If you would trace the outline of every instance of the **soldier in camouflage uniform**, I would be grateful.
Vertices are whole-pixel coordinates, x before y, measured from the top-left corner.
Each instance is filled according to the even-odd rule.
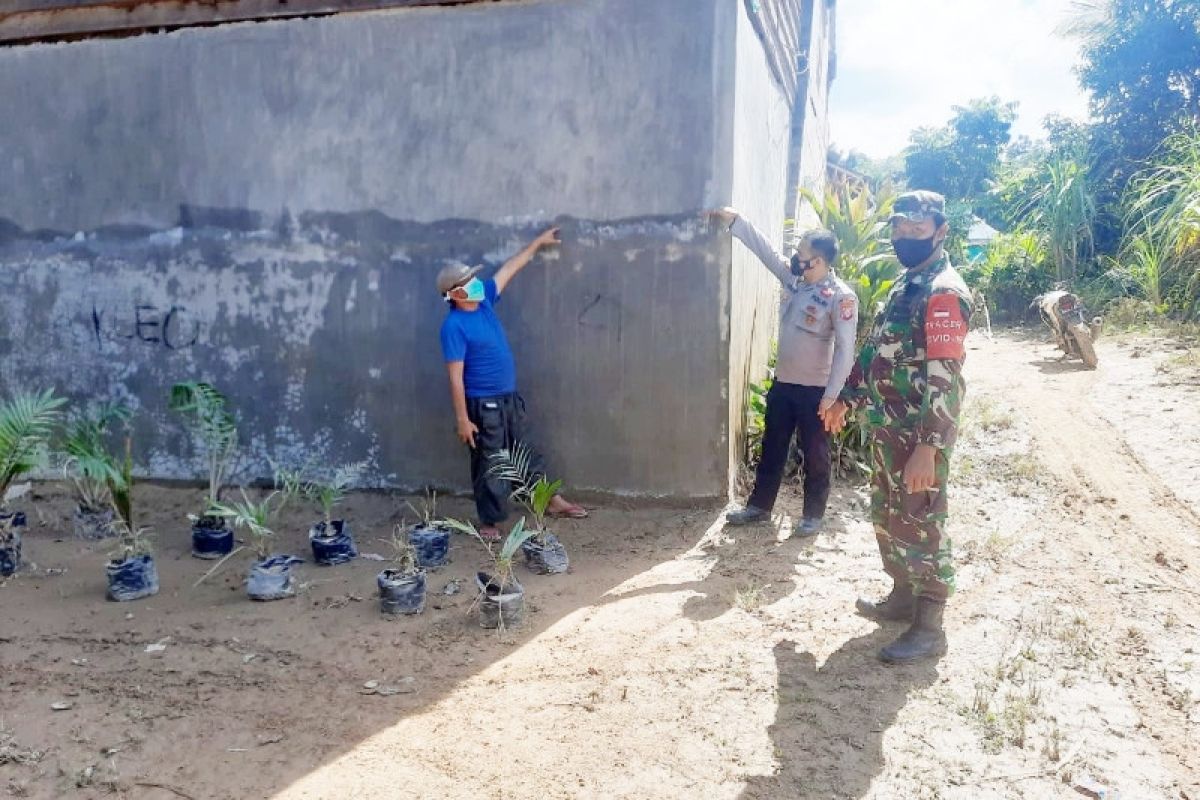
[[[911,622],[909,629],[880,652],[884,661],[905,662],[945,652],[946,642],[941,620],[944,605],[955,584],[950,542],[943,534],[947,515],[947,478],[965,386],[962,374],[964,342],[971,313],[971,295],[961,276],[950,264],[942,246],[949,229],[942,196],[925,190],[899,195],[891,218],[893,246],[905,272],[896,282],[863,347],[838,402],[824,415],[827,429],[841,430],[848,410],[864,411],[871,438],[872,481],[871,514],[885,571],[893,578],[894,588],[883,601],[858,600],[857,609],[873,619]]]

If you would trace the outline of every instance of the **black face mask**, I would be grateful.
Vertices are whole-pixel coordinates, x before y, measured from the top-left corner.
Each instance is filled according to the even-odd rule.
[[[932,235],[928,238],[923,240],[905,239],[899,239],[892,242],[897,258],[906,269],[911,269],[922,264],[932,256],[937,246]]]
[[[791,274],[797,277],[802,277],[804,273],[812,266],[814,259],[803,260],[799,258],[798,254],[793,254],[790,261],[790,266]]]

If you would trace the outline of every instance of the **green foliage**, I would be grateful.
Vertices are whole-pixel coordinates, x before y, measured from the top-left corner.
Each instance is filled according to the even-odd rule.
[[[513,572],[513,562],[516,554],[523,544],[535,536],[535,530],[526,527],[526,518],[521,518],[512,528],[501,544],[500,551],[496,551],[493,544],[483,538],[473,524],[455,519],[445,519],[445,524],[452,529],[473,537],[484,547],[492,563],[493,571],[492,575],[497,585],[504,589],[515,583]]]
[[[561,480],[550,481],[545,475],[534,473],[531,467],[532,451],[523,442],[517,442],[512,449],[504,449],[493,455],[489,475],[507,481],[511,487],[510,497],[528,511],[534,518],[533,536],[539,536],[546,532],[545,519],[550,502],[558,493],[563,485]]]
[[[124,456],[120,463],[115,475],[110,476],[106,481],[113,506],[125,530],[132,531],[136,530],[133,519],[132,504],[133,477],[132,473],[133,463],[131,452],[132,448],[132,439],[126,436]]]
[[[972,99],[966,106],[955,106],[953,118],[941,128],[927,127],[919,128],[910,135],[910,143],[905,152],[905,169],[909,188],[936,190],[946,196],[970,201],[986,192],[998,169],[1003,148],[1011,138],[1011,127],[1016,118],[1016,102],[1003,103],[998,97]]]
[[[303,487],[298,471],[277,470],[274,490],[260,500],[252,500],[244,488],[240,489],[241,500],[227,503],[211,502],[205,515],[227,519],[237,529],[244,528],[250,536],[252,552],[258,560],[263,560],[270,556],[271,543],[274,537],[276,521],[291,499],[301,492]]]
[[[752,383],[748,385],[747,404],[748,418],[746,432],[746,457],[748,465],[754,465],[761,459],[763,435],[765,431],[766,397],[773,382],[774,358],[769,366],[771,374],[760,383]]]
[[[46,461],[49,440],[60,417],[60,410],[66,400],[55,396],[52,389],[41,392],[21,392],[0,403],[0,507],[11,483],[26,473],[43,465]]]
[[[1125,237],[1116,262],[1110,262],[1110,275],[1131,280],[1139,295],[1161,311],[1174,310],[1190,318],[1200,317],[1200,126],[1166,139],[1153,165],[1134,176],[1125,193]]]
[[[241,500],[224,503],[213,502],[205,513],[210,516],[220,517],[229,521],[235,529],[244,528],[250,536],[252,551],[258,560],[266,559],[270,554],[270,544],[275,535],[274,522],[286,501],[286,496],[279,491],[274,491],[259,501],[251,500],[244,488],[240,490]]]
[[[1029,224],[1045,232],[1046,240],[1056,266],[1059,280],[1071,282],[1075,280],[1080,262],[1090,260],[1094,250],[1093,225],[1097,212],[1095,198],[1090,185],[1087,167],[1079,161],[1068,159],[1057,159],[1048,164],[1048,180],[1041,189],[1033,194]]]
[[[204,451],[208,466],[209,505],[216,504],[219,500],[220,491],[230,469],[238,448],[238,437],[236,421],[228,406],[227,398],[210,384],[202,382],[183,382],[172,385],[168,407],[184,416],[193,434]]]
[[[964,278],[986,296],[993,317],[998,320],[1018,321],[1024,318],[1032,298],[1050,289],[1054,283],[1055,272],[1040,235],[1032,231],[1020,231],[998,235],[988,248],[984,258],[963,270]]]
[[[900,270],[891,249],[889,219],[894,198],[889,187],[877,197],[868,191],[853,191],[843,188],[828,191],[820,197],[805,189],[803,195],[816,211],[822,225],[834,234],[839,244],[839,253],[834,270],[857,294],[860,312],[856,343],[861,344],[867,333],[874,315],[881,308]]]
[[[1096,119],[1097,155],[1103,156],[1103,169],[1120,183],[1133,171],[1141,167],[1164,140],[1200,116],[1200,9],[1194,0],[1075,0],[1073,16],[1062,31],[1081,42],[1081,62],[1078,73],[1082,86],[1090,93],[1092,114]]]
[[[114,525],[118,535],[117,549],[109,555],[111,559],[120,561],[142,555],[151,555],[153,551],[148,528],[134,526],[132,495],[134,483],[133,474],[132,439],[127,436],[124,443],[124,455],[113,474],[106,478],[107,491],[117,515]]]
[[[300,487],[300,491],[320,507],[327,527],[332,525],[332,515],[334,507],[344,500],[347,491],[361,476],[368,466],[367,461],[348,464],[339,467],[325,480],[315,478],[307,481]],[[296,483],[301,483],[301,478],[297,476]]]
[[[116,424],[127,425],[133,412],[121,403],[103,403],[72,415],[67,424],[63,445],[64,471],[75,487],[79,504],[82,509],[95,512],[102,510],[112,502],[109,484],[120,479],[120,469],[108,446],[107,440]]]

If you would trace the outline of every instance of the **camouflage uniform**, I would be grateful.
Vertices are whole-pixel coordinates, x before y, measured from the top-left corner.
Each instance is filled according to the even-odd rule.
[[[849,408],[865,410],[865,422],[871,434],[872,485],[871,513],[884,566],[898,587],[911,586],[914,595],[942,603],[955,587],[950,540],[943,535],[947,512],[946,490],[949,463],[966,386],[961,373],[964,357],[963,343],[971,313],[971,293],[946,257],[918,271],[908,271],[897,280],[864,345],[840,398]],[[931,491],[909,494],[903,485],[903,470],[918,443],[936,447],[935,467],[936,485]]]

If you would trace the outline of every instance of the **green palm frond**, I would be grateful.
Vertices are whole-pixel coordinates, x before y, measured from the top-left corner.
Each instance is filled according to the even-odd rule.
[[[132,513],[132,495],[133,483],[132,468],[133,464],[131,452],[132,448],[131,438],[126,437],[124,458],[115,474],[106,479],[106,484],[115,510],[119,518],[129,530],[135,530]]]
[[[488,471],[489,475],[508,482],[511,486],[510,497],[528,510],[534,519],[535,535],[545,529],[545,517],[550,502],[558,493],[563,485],[561,480],[550,481],[546,476],[534,473],[532,466],[533,454],[531,448],[522,442],[518,442],[510,449],[500,450],[492,456],[492,465]]]
[[[443,521],[445,525],[453,530],[472,536],[485,548],[493,566],[494,578],[500,586],[507,586],[513,579],[513,559],[523,544],[536,535],[536,531],[526,527],[525,518],[521,518],[512,528],[502,543],[498,553],[493,544],[483,538],[473,524],[450,518]]]
[[[65,457],[63,467],[65,475],[74,484],[81,505],[92,510],[102,509],[112,501],[109,484],[121,481],[121,469],[108,447],[107,439],[116,423],[128,423],[132,416],[132,411],[121,403],[106,403],[72,415],[67,425],[62,450]]]
[[[348,489],[356,483],[369,466],[369,462],[361,461],[339,466],[326,480],[314,479],[306,482],[301,489],[302,493],[320,506],[326,523],[331,523],[333,508],[344,499]]]
[[[512,528],[503,543],[497,560],[510,565],[520,547],[534,535],[535,531],[525,527],[525,519],[521,518]]]
[[[212,385],[204,382],[182,382],[171,386],[168,408],[184,415],[193,434],[203,447],[208,464],[209,490],[209,502],[215,504],[238,447],[238,436],[236,420],[228,407],[228,399]]]
[[[269,557],[270,542],[275,533],[272,527],[275,516],[281,508],[280,491],[274,491],[260,501],[253,501],[247,494],[245,489],[240,489],[241,501],[234,501],[226,503],[218,502],[211,503],[206,515],[228,519],[235,529],[245,529],[252,538],[253,551],[260,560]]]
[[[54,396],[53,389],[42,392],[20,393],[0,404],[0,503],[13,480],[45,463],[48,442],[59,419],[65,399]]]

